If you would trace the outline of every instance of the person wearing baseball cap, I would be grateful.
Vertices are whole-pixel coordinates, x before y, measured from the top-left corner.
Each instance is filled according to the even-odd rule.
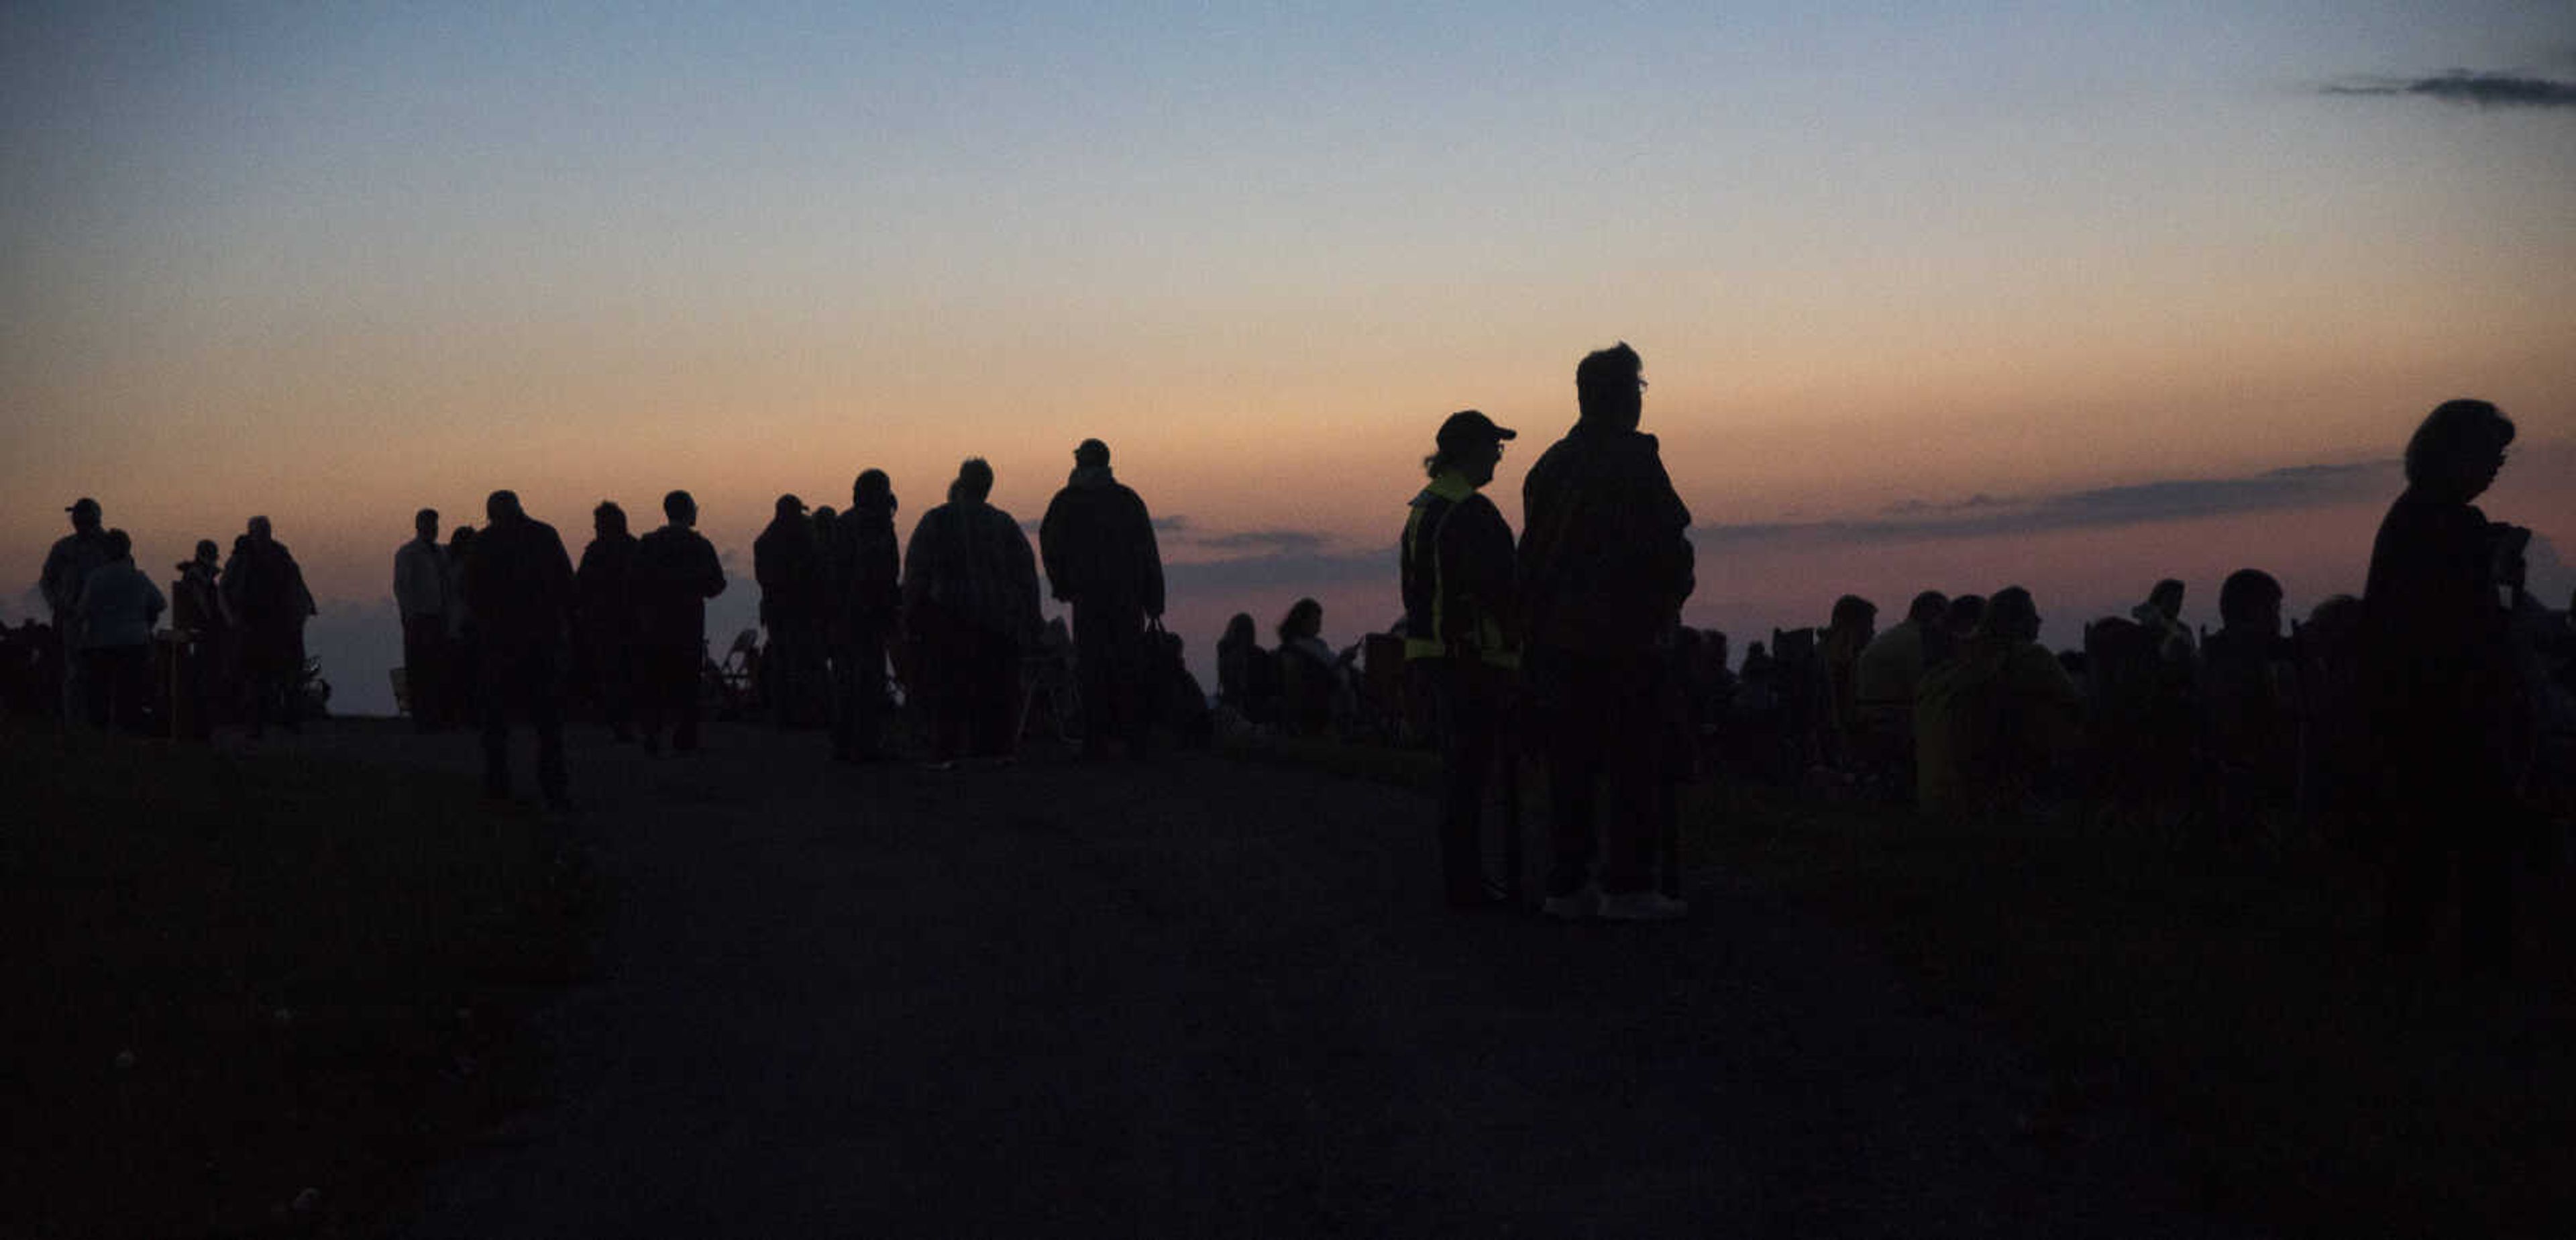
[[[1479,491],[1492,480],[1506,443],[1517,434],[1472,408],[1449,415],[1435,434],[1436,452],[1423,461],[1430,483],[1413,499],[1399,549],[1405,615],[1405,658],[1414,683],[1427,688],[1435,704],[1444,770],[1438,831],[1446,900],[1457,909],[1485,907],[1517,898],[1518,874],[1508,874],[1500,892],[1490,889],[1481,852],[1481,806],[1500,743],[1500,729],[1520,662],[1513,534],[1497,507]]]
[[[91,571],[108,563],[111,559],[99,501],[84,496],[66,507],[74,532],[54,543],[41,570],[40,587],[61,647],[62,686],[61,703],[62,717],[67,723],[85,716],[86,693],[78,659],[77,606],[81,589]]]

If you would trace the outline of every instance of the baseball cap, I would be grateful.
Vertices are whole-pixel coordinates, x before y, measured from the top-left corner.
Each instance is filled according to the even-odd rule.
[[[1470,409],[1451,414],[1442,424],[1436,436],[1436,442],[1443,448],[1481,442],[1507,441],[1516,438],[1516,432],[1498,425],[1480,411]]]

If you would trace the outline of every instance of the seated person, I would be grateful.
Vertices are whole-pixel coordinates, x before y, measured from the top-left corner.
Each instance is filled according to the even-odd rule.
[[[1926,815],[1978,817],[2017,812],[2037,775],[2073,740],[2080,715],[2080,694],[2057,660],[2036,640],[2041,621],[2029,592],[2015,585],[1988,598],[1981,620],[1950,662],[1926,674],[1918,689],[1915,718],[1918,805]]]

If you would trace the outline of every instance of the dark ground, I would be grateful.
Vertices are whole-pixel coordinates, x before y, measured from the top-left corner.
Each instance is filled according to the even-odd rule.
[[[2040,1074],[1993,1029],[1924,1002],[1848,937],[1719,872],[1692,875],[1693,919],[1665,927],[1559,926],[1524,917],[1450,915],[1434,902],[1427,799],[1399,787],[1202,754],[1093,766],[1041,754],[1008,769],[938,774],[906,764],[853,769],[823,762],[820,737],[715,727],[708,753],[656,760],[575,729],[573,833],[592,849],[608,902],[598,981],[573,989],[539,1017],[552,1097],[431,1177],[388,1231],[404,1237],[904,1234],[2187,1235],[2240,1233],[2198,1216],[2174,1176],[2171,1143],[2118,1109],[2054,1110]],[[473,742],[351,727],[305,737],[298,746],[471,769]]]

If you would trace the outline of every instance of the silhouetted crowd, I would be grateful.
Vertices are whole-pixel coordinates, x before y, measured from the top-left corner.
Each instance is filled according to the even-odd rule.
[[[2226,845],[2314,840],[2372,849],[2389,864],[2388,946],[2420,950],[2446,892],[2456,889],[2470,966],[2502,970],[2510,961],[2513,867],[2563,834],[2576,726],[2576,632],[2524,589],[2525,528],[2489,521],[2474,504],[2502,467],[2514,425],[2485,401],[2451,401],[2432,411],[2407,445],[2405,486],[2378,532],[2364,594],[2331,598],[2285,629],[2281,583],[2250,567],[2219,585],[2219,631],[2197,634],[2181,620],[2186,584],[2160,580],[2131,613],[2087,622],[2080,650],[2050,653],[2031,592],[1919,593],[1884,632],[1872,601],[1844,595],[1819,629],[1775,630],[1731,668],[1728,636],[1680,623],[1695,582],[1689,515],[1641,423],[1642,360],[1623,343],[1577,366],[1578,420],[1524,476],[1519,534],[1483,494],[1515,432],[1470,409],[1443,420],[1400,537],[1401,619],[1337,650],[1313,598],[1290,606],[1266,649],[1250,614],[1233,615],[1217,644],[1214,700],[1183,667],[1181,638],[1163,629],[1164,570],[1147,504],[1112,474],[1108,446],[1085,439],[1031,541],[1018,520],[990,503],[992,467],[972,457],[899,545],[892,479],[868,468],[839,512],[783,494],[752,548],[760,627],[712,648],[704,609],[729,583],[686,490],[662,497],[663,524],[638,537],[617,502],[600,502],[579,560],[506,489],[440,543],[440,513],[424,508],[393,562],[404,654],[396,691],[417,729],[480,728],[487,793],[510,794],[510,726],[536,732],[538,791],[554,806],[569,803],[562,733],[568,713],[654,752],[696,750],[709,714],[828,732],[833,757],[863,763],[912,753],[937,769],[1010,762],[1023,736],[1049,729],[1095,759],[1224,734],[1323,736],[1436,746],[1444,765],[1436,832],[1445,898],[1460,909],[1520,902],[1519,760],[1544,769],[1551,823],[1538,906],[1551,917],[1654,921],[1686,915],[1678,887],[1678,786],[1711,771],[1898,803],[1948,821],[2120,812]],[[223,562],[204,540],[166,595],[133,564],[130,540],[84,498],[40,574],[51,621],[0,632],[0,701],[104,728],[203,738],[219,721],[293,728],[328,699],[302,638],[315,606],[293,555],[256,516]],[[1040,570],[1072,624],[1040,617]]]

